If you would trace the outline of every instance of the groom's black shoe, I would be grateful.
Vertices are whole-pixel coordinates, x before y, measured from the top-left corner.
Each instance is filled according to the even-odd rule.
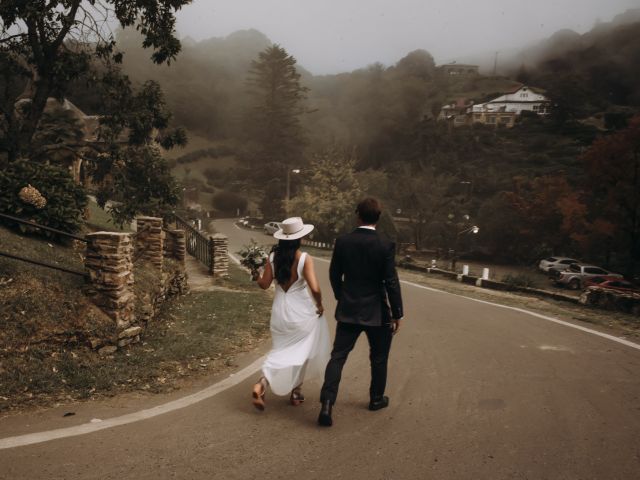
[[[329,400],[324,400],[326,401],[322,401],[322,405],[320,413],[318,419],[318,424],[321,426],[332,426],[332,406]]]
[[[377,399],[371,399],[370,403],[369,404],[368,409],[372,411],[380,410],[380,409],[388,407],[389,403],[389,399],[387,396],[383,396]]]

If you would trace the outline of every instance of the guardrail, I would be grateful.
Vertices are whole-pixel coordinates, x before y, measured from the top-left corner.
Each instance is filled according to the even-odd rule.
[[[213,263],[211,239],[206,237],[204,234],[199,231],[187,220],[181,217],[177,213],[172,213],[177,228],[185,230],[185,240],[187,252],[203,264],[211,271],[213,270]]]

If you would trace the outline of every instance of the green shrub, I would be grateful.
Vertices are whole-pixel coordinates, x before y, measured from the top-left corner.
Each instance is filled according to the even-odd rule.
[[[22,218],[70,233],[77,232],[83,224],[83,213],[87,203],[87,197],[85,189],[74,182],[68,170],[62,167],[23,160],[8,163],[6,168],[0,172],[0,213]],[[19,196],[20,189],[29,185],[35,187],[46,200],[46,204],[42,209],[21,200]]]
[[[532,287],[534,283],[532,279],[528,275],[524,274],[508,274],[502,277],[502,282],[508,285],[518,287]]]

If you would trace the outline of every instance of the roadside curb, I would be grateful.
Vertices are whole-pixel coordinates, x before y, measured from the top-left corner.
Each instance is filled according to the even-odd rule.
[[[549,298],[556,300],[569,302],[575,304],[580,304],[579,297],[572,296],[535,288],[517,286],[498,281],[480,278],[475,276],[458,274],[458,273],[441,269],[422,266],[404,262],[399,264],[399,267],[406,270],[439,275],[466,284],[482,288],[510,292],[522,293]]]

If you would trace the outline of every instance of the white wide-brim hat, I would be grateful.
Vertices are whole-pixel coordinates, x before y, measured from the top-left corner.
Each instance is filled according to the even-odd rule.
[[[273,234],[274,238],[282,240],[295,240],[303,237],[309,234],[314,228],[314,226],[310,224],[304,224],[300,217],[292,217],[286,219],[280,223],[280,229]]]

